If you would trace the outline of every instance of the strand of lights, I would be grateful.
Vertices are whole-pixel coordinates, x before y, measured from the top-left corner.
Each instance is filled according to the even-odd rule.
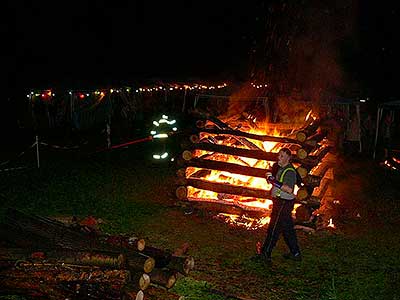
[[[252,82],[251,85],[253,88],[257,88],[258,89],[263,88],[267,88],[268,86],[268,84],[256,84]]]
[[[134,88],[135,87],[114,88],[101,90],[97,89],[94,91],[82,91],[78,90],[74,91],[70,90],[68,92],[69,95],[83,95],[88,98],[92,94],[97,95],[104,96],[108,93],[110,94],[123,92],[128,93],[144,93],[164,91],[171,91],[194,90],[213,90],[226,88],[228,85],[225,83],[217,85],[191,84],[176,84],[158,85],[142,87]],[[29,98],[43,96],[43,94],[47,94],[47,97],[53,97],[56,95],[50,91],[52,90],[42,90],[37,92],[32,91],[26,95]]]

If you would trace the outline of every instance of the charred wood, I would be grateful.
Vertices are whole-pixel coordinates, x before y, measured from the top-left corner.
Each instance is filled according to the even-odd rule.
[[[260,150],[252,150],[239,148],[235,148],[227,146],[203,143],[193,144],[193,149],[203,150],[208,151],[221,153],[251,158],[270,161],[276,161],[278,157],[278,153],[267,152]],[[183,159],[189,160],[194,156],[187,156]]]
[[[270,169],[266,169],[244,166],[232,163],[214,160],[209,160],[198,158],[194,158],[187,162],[188,166],[207,169],[212,170],[226,171],[232,173],[255,177],[266,178],[266,172],[271,171]],[[192,178],[196,176],[191,175]]]
[[[265,190],[241,186],[237,186],[230,184],[213,182],[199,179],[186,178],[186,185],[194,187],[200,189],[212,191],[219,193],[238,195],[246,197],[262,198],[263,199],[271,197],[269,190]]]

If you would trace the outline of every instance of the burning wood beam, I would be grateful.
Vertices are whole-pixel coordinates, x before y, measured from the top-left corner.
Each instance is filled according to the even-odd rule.
[[[193,144],[193,149],[208,151],[215,152],[232,155],[237,156],[259,159],[259,160],[276,161],[278,157],[278,153],[267,152],[260,150],[252,150],[239,148],[235,148],[223,145],[210,144],[206,143],[200,143],[196,144]],[[183,152],[182,157],[186,160],[192,159],[193,155],[187,150]]]
[[[209,199],[195,199],[189,197],[188,200],[193,208],[202,211],[209,211],[215,214],[224,213],[232,215],[245,215],[252,218],[259,218],[264,217],[268,214],[270,210],[260,207],[249,207],[244,205],[240,205],[240,203],[228,201],[223,200],[213,201]]]
[[[307,137],[308,137],[314,134],[317,130],[320,124],[320,119],[314,119],[308,124],[304,127],[296,131],[296,139],[301,142],[302,142],[306,141]]]
[[[203,128],[205,129],[201,129],[201,133],[202,132],[218,135],[224,135],[239,136],[260,141],[287,143],[296,144],[302,147],[302,143],[295,139],[288,138],[286,137],[282,137],[263,135],[252,134],[238,130],[228,129],[227,130],[213,129]]]
[[[237,164],[214,160],[207,160],[199,158],[194,158],[188,161],[187,160],[187,165],[191,167],[204,168],[188,176],[190,178],[201,178],[204,173],[210,174],[211,170],[215,170],[224,171],[232,173],[237,174],[254,177],[266,178],[266,172],[271,172],[271,169],[264,169],[252,167],[242,166]],[[315,187],[320,184],[321,178],[317,176],[307,174],[307,176],[303,178],[303,183],[307,186],[311,187]],[[185,169],[179,169],[177,173],[178,177],[182,178],[186,177]],[[178,184],[183,184],[184,181],[178,180]],[[196,176],[197,173],[201,176]]]
[[[251,197],[265,199],[271,198],[271,194],[269,190],[258,189],[249,187],[237,186],[230,184],[213,182],[200,179],[187,178],[185,182],[185,186],[191,186],[199,189],[211,191],[224,194],[229,194],[242,196],[247,197]],[[186,197],[184,197],[185,191],[182,187],[178,187],[177,191],[177,195],[180,200],[184,200],[187,196],[187,187],[186,190]]]
[[[225,171],[232,173],[238,174],[255,177],[266,178],[266,173],[271,171],[271,169],[266,169],[244,166],[232,163],[214,160],[210,160],[198,158],[194,158],[186,162],[188,166],[202,168],[214,170]]]

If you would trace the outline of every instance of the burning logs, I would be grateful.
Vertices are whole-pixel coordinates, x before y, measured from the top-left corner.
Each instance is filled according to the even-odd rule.
[[[191,146],[183,150],[182,157],[179,162],[182,169],[178,170],[177,187],[175,192],[178,199],[189,201],[191,207],[199,207],[203,206],[212,211],[216,208],[222,212],[238,211],[247,213],[257,211],[265,216],[270,210],[269,206],[271,197],[270,186],[265,180],[266,172],[273,172],[272,162],[278,161],[278,150],[285,146],[294,154],[292,162],[296,168],[301,180],[296,189],[296,202],[301,204],[298,214],[299,219],[305,219],[314,210],[319,207],[322,199],[313,192],[319,188],[325,173],[312,172],[320,163],[329,151],[329,146],[323,141],[327,133],[319,129],[320,119],[312,119],[292,136],[276,136],[256,134],[242,131],[237,129],[250,127],[237,124],[231,126],[218,118],[207,115],[199,115],[204,119],[197,122],[197,130],[190,137]]]
[[[252,150],[240,148],[235,148],[223,145],[210,144],[206,143],[199,143],[193,145],[193,149],[214,152],[231,155],[257,159],[259,160],[276,161],[278,157],[278,153],[267,152],[260,150]],[[192,159],[193,155],[190,151],[183,151],[182,157],[186,160]]]
[[[222,183],[215,182],[191,178],[187,178],[185,184],[187,186],[191,186],[195,188],[212,191],[219,193],[227,194],[238,195],[245,197],[264,198],[270,198],[271,196],[270,191],[266,190],[259,189]],[[184,189],[183,191],[184,186],[180,186],[182,187],[178,187],[176,194],[180,196],[179,200],[187,199],[187,189],[185,194]],[[186,197],[184,196],[186,193]]]
[[[296,139],[301,142],[304,142],[307,138],[308,137],[315,134],[317,130],[320,125],[320,119],[314,119],[308,124],[296,132]]]
[[[68,226],[63,223],[44,217],[30,215],[11,209],[6,212],[5,221],[0,227],[0,239],[5,243],[0,249],[0,289],[3,293],[16,294],[49,299],[57,299],[76,298],[79,293],[81,299],[145,299],[147,289],[151,283],[167,289],[171,288],[176,282],[178,274],[186,275],[194,268],[194,259],[189,256],[176,256],[167,251],[139,243],[142,251],[138,250],[137,243],[138,239],[128,239],[124,236],[109,236],[96,232],[81,232],[82,228]]]

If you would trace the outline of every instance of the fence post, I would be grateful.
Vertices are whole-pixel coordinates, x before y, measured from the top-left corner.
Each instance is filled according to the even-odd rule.
[[[38,135],[36,135],[36,151],[37,165],[38,170],[40,167],[39,152],[39,142]]]

